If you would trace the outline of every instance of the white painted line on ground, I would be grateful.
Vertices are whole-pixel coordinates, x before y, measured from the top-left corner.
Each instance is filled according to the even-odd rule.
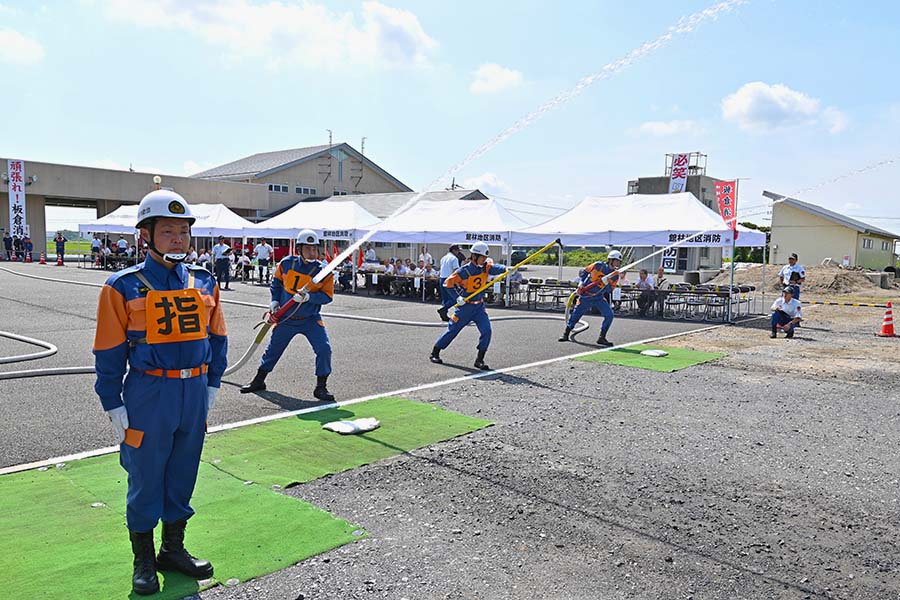
[[[600,348],[554,358],[489,371],[481,372],[397,390],[370,395],[344,401],[314,406],[303,409],[275,414],[217,426],[208,429],[209,434],[325,410],[347,406],[378,398],[409,394],[465,381],[537,367],[606,351],[659,341],[712,330],[723,326],[723,323],[711,326],[627,343],[608,348]],[[120,446],[111,446],[68,455],[0,468],[0,476],[47,466],[118,452]]]

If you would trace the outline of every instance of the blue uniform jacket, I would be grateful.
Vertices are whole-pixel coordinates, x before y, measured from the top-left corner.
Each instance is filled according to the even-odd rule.
[[[286,304],[296,292],[308,284],[309,300],[294,311],[287,313],[292,317],[299,317],[310,318],[319,316],[321,306],[333,302],[334,286],[333,274],[329,273],[319,284],[313,284],[312,280],[318,272],[326,263],[318,261],[312,261],[306,264],[299,256],[288,256],[280,261],[274,273],[270,287],[271,298],[282,306]]]
[[[460,296],[465,297],[479,289],[490,280],[491,276],[499,275],[503,273],[507,270],[505,266],[497,265],[487,262],[480,267],[471,262],[468,263],[456,270],[451,276],[447,278],[444,284],[446,288],[456,289]],[[484,291],[468,301],[474,303],[480,302],[483,299]]]
[[[585,287],[601,279],[605,276],[615,271],[607,262],[598,261],[579,271],[580,287]],[[609,282],[606,286],[599,284],[583,292],[581,296],[586,299],[602,296],[616,286],[619,279],[619,274],[609,278]]]
[[[225,323],[219,300],[219,290],[212,275],[200,266],[177,264],[171,271],[150,257],[142,263],[122,270],[111,276],[101,290],[97,315],[97,324],[93,349],[97,377],[95,388],[105,411],[122,405],[123,380],[128,366],[145,371],[158,369],[177,370],[208,365],[207,381],[209,386],[220,387],[221,379],[227,365],[227,341]],[[190,269],[195,276],[194,286],[200,293],[208,319],[206,339],[150,344],[139,341],[147,337],[146,303],[148,288],[134,273],[139,272],[159,291],[187,289]]]

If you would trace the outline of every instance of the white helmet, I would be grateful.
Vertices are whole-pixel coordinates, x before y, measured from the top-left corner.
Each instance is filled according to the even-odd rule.
[[[485,256],[485,257],[489,255],[489,248],[487,244],[483,242],[477,242],[471,246],[470,251],[471,254]]]
[[[310,229],[305,229],[300,231],[297,237],[297,244],[304,245],[310,245],[319,246],[319,238],[316,232]]]
[[[188,219],[191,226],[195,221],[189,206],[183,197],[174,191],[166,190],[156,190],[144,196],[138,207],[136,228],[140,228],[148,219],[159,218],[173,218]]]
[[[182,196],[173,191],[167,190],[156,190],[144,196],[138,207],[136,228],[147,227],[149,231],[148,247],[161,256],[166,261],[172,263],[182,262],[187,258],[187,253],[162,253],[155,247],[153,221],[158,218],[174,218],[187,220],[189,225],[193,225],[195,221],[188,204]]]
[[[622,260],[622,256],[621,252],[617,250],[614,250],[608,253],[608,255],[607,260],[611,260],[616,259],[620,261]]]

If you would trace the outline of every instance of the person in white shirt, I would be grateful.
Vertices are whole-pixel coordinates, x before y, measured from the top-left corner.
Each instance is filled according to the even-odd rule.
[[[639,278],[634,287],[641,292],[637,300],[639,311],[639,316],[645,317],[649,307],[651,307],[655,299],[654,287],[654,281],[653,277],[649,275],[647,269],[640,269]]]
[[[120,235],[116,243],[117,249],[117,253],[121,254],[125,254],[127,250],[128,246],[127,242],[124,238],[124,236]]]
[[[185,262],[192,264],[196,263],[198,259],[198,255],[196,251],[193,246],[190,246]]]
[[[368,244],[364,256],[364,262],[378,262],[378,259],[376,253],[371,244]]]
[[[423,246],[420,254],[418,258],[419,262],[423,262],[423,261],[427,264],[433,264],[433,257],[428,251],[427,247]]]
[[[459,257],[463,256],[460,251],[459,245],[455,244],[450,246],[447,254],[443,256],[440,262],[439,281],[439,288],[441,293],[442,305],[438,312],[443,321],[449,321],[448,311],[450,307],[454,305],[456,300],[453,290],[446,288],[444,284],[447,278],[451,276],[460,266],[461,262]]]
[[[805,280],[805,270],[802,265],[798,264],[798,254],[792,253],[788,260],[788,264],[783,267],[779,273],[779,281],[782,286],[792,286],[794,289],[793,294],[793,298],[799,301],[800,297],[800,286]]]
[[[776,338],[779,326],[789,339],[794,337],[794,330],[799,324],[802,318],[800,301],[793,297],[794,287],[789,285],[783,288],[782,297],[775,300],[771,308],[772,312],[771,319],[771,331],[770,338]]]
[[[269,265],[274,251],[273,247],[269,244],[265,238],[261,238],[259,244],[257,244],[254,250],[258,263],[259,284],[263,283],[268,284],[270,276]]]
[[[252,262],[245,249],[237,259],[237,265],[238,273],[240,273],[242,281],[252,281]]]
[[[101,252],[102,243],[99,237],[95,234],[92,240],[91,245],[92,260],[96,260]]]
[[[213,248],[212,254],[214,263],[215,275],[216,281],[220,288],[220,291],[230,291],[230,260],[229,256],[231,249],[225,242],[224,236],[219,236],[218,242]]]

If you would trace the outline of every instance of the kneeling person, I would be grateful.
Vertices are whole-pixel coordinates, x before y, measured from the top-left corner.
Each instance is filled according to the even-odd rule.
[[[455,271],[445,280],[444,287],[451,289],[456,289],[459,295],[455,302],[457,310],[450,320],[447,331],[435,342],[430,359],[432,363],[441,364],[440,351],[446,348],[469,323],[474,321],[480,334],[474,366],[482,370],[491,370],[483,361],[490,343],[492,332],[490,321],[483,302],[484,292],[467,301],[466,296],[478,290],[493,276],[506,272],[506,267],[493,264],[488,257],[489,250],[487,244],[477,241],[471,248],[471,257],[469,262]]]
[[[266,389],[265,378],[272,371],[292,339],[299,333],[306,337],[316,354],[315,371],[317,382],[313,395],[319,400],[333,402],[335,397],[328,391],[326,384],[331,371],[331,359],[332,353],[328,336],[320,314],[321,306],[332,302],[334,291],[333,273],[329,273],[320,283],[313,283],[313,278],[326,263],[319,261],[319,237],[313,230],[304,230],[299,233],[297,240],[300,256],[288,256],[280,261],[273,275],[270,287],[271,295],[270,311],[274,313],[287,302],[295,301],[295,295],[299,293],[301,297],[300,302],[275,325],[269,344],[262,358],[256,375],[252,381],[240,389],[241,393],[257,392]]]
[[[794,335],[794,328],[798,326],[802,318],[800,301],[793,297],[794,293],[795,287],[791,285],[787,285],[783,289],[782,297],[775,300],[771,308],[771,338],[777,338],[777,330],[780,326],[782,330],[786,334],[786,338],[791,339]]]

